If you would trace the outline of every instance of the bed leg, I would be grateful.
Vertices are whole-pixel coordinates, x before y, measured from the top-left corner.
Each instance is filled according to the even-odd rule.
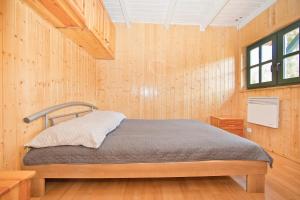
[[[246,188],[247,192],[256,193],[262,193],[264,192],[265,184],[265,174],[261,174],[257,175],[247,175],[246,182]]]
[[[34,197],[40,197],[44,195],[45,193],[45,179],[43,178],[35,178],[33,179],[32,180],[31,195]]]

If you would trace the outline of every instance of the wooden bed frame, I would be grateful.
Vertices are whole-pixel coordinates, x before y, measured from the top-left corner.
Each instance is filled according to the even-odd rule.
[[[119,164],[52,164],[42,165],[22,166],[22,169],[27,170],[33,170],[37,172],[32,182],[32,196],[38,197],[45,194],[45,179],[66,179],[82,179],[121,178],[156,178],[179,177],[197,177],[220,176],[246,176],[246,192],[264,192],[265,178],[268,163],[264,161],[223,160],[213,160],[211,161],[179,162],[159,163],[141,163]],[[29,123],[41,117],[45,117],[45,128],[49,127],[48,122],[49,120],[53,125],[53,119],[74,115],[76,118],[81,114],[97,109],[94,105],[81,102],[72,102],[58,105],[43,110],[28,117],[24,118],[24,122]],[[52,117],[48,117],[49,113],[71,106],[82,106],[89,107],[91,110],[66,114]]]
[[[178,177],[197,177],[220,176],[246,176],[246,192],[264,192],[265,179],[265,175],[267,172],[267,162],[263,161],[225,161],[208,161],[186,162],[162,163],[143,163],[121,164],[53,164],[45,165],[23,166],[23,170],[33,170],[37,172],[32,182],[32,196],[37,197],[43,196],[45,193],[45,179],[60,178],[75,179],[79,179],[83,178],[87,179],[114,178],[155,178]]]

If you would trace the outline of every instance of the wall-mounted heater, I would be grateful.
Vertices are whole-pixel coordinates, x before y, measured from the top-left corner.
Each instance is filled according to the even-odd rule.
[[[274,128],[278,128],[279,126],[279,108],[280,102],[279,97],[249,97],[248,99],[247,120],[250,123],[252,123],[265,126]]]

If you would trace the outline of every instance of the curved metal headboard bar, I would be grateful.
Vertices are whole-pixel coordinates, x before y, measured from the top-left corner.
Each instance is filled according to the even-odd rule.
[[[91,110],[98,109],[95,105],[89,103],[81,102],[67,102],[69,103],[65,103],[52,106],[48,108],[42,110],[38,112],[24,118],[23,121],[26,123],[31,123],[33,121],[42,117],[47,117],[48,114],[59,110],[62,109],[69,107],[78,106],[82,106],[89,107]]]

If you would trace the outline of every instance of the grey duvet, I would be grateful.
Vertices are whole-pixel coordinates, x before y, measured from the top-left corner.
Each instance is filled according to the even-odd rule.
[[[266,161],[272,164],[272,159],[260,146],[253,142],[222,130],[200,122],[192,120],[142,120],[124,119],[120,126],[106,136],[106,138],[99,148],[95,149],[81,146],[62,146],[42,148],[32,148],[25,156],[23,161],[25,165],[55,164],[79,164],[88,163],[92,164],[101,163],[150,163],[173,162],[182,162],[212,160],[255,160]]]

